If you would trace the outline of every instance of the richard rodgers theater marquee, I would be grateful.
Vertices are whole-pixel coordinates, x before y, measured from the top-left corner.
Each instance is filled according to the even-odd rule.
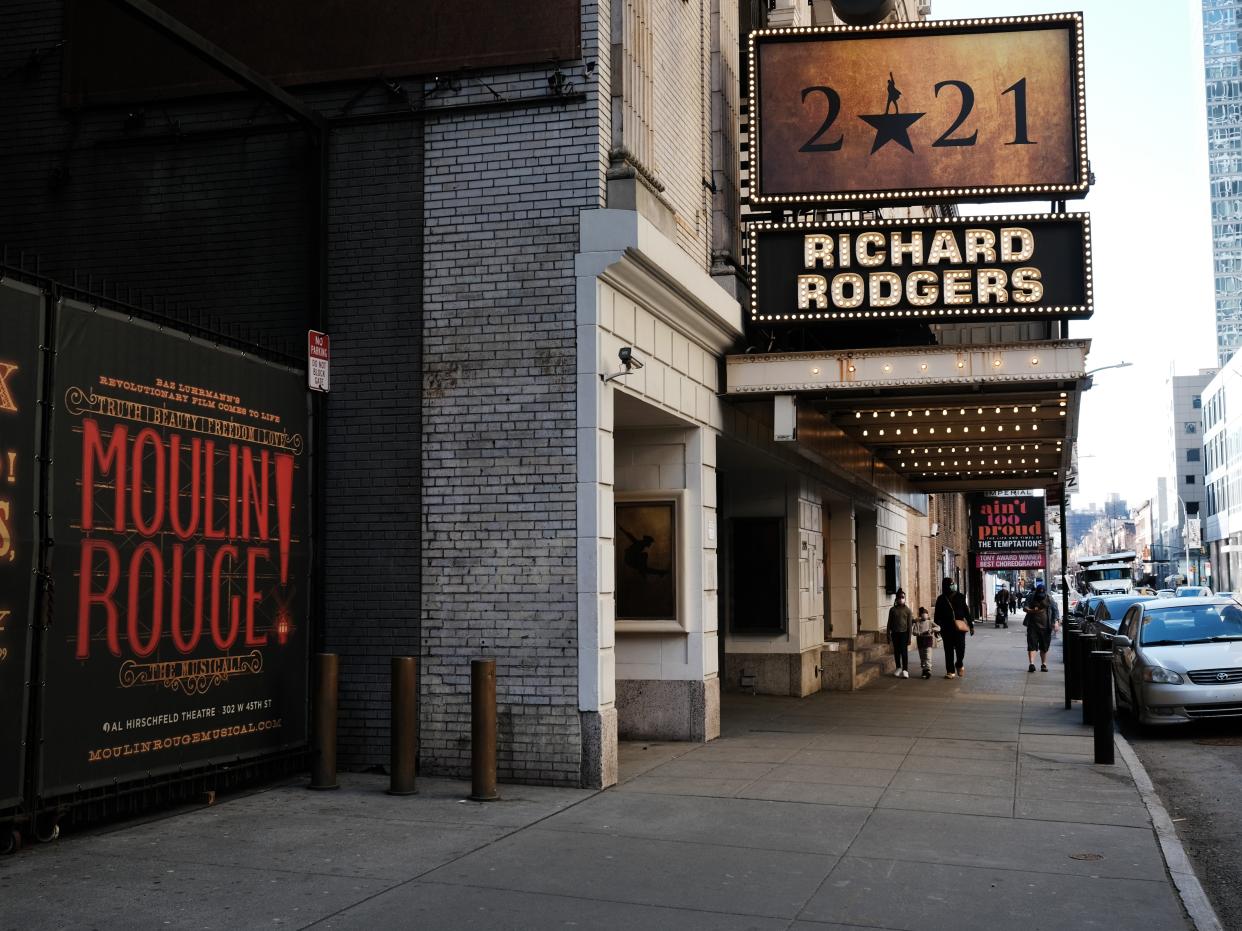
[[[750,263],[752,320],[765,323],[868,318],[984,318],[1090,317],[1093,300],[1088,216],[1083,213],[942,219],[844,221],[825,226],[803,222],[754,224],[751,228]]]
[[[726,359],[726,394],[736,398],[771,396],[775,439],[799,442],[798,436],[847,440],[882,478],[927,493],[1061,490],[1069,479],[1089,341],[1069,338],[1070,322],[1091,317],[1094,305],[1089,216],[1064,212],[1065,200],[1086,196],[1092,181],[1087,149],[1083,20],[1080,13],[1063,13],[967,20],[887,22],[878,25],[763,29],[750,35],[749,203],[763,212],[748,221],[749,324],[762,332],[753,345],[800,347],[800,351],[739,353]],[[929,206],[987,201],[1052,203],[1051,212],[967,217],[930,215]],[[989,537],[1000,562],[1016,558],[1014,526],[1036,526],[1007,513]],[[887,207],[904,209],[902,219],[879,215]]]

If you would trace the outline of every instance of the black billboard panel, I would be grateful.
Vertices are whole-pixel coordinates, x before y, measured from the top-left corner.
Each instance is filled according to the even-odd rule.
[[[40,347],[44,297],[38,290],[19,283],[0,281],[0,808],[8,808],[22,801],[35,586],[36,550],[38,393],[41,382]]]
[[[284,87],[334,81],[456,73],[464,69],[496,68],[524,64],[547,66],[581,57],[581,13],[579,0],[477,0],[469,6],[400,0],[331,0],[309,3],[298,0],[211,0],[156,0],[160,11]],[[70,106],[142,101],[239,90],[238,84],[122,5],[103,0],[67,0],[65,7],[65,48],[63,52],[63,100]]]
[[[841,220],[826,224],[807,221],[754,223],[750,229],[751,320],[756,323],[801,325],[817,321],[906,320],[957,322],[1091,317],[1094,309],[1089,215],[1085,214],[1029,214],[1025,215],[942,218]]]
[[[52,432],[52,571],[56,593],[52,626],[43,652],[46,700],[41,718],[40,792],[45,796],[252,756],[304,744],[307,736],[307,575],[309,544],[307,456],[308,404],[303,373],[67,300],[56,320],[56,407]]]
[[[975,566],[982,570],[996,570],[1026,568],[1044,568],[1046,550],[1045,497],[1026,493],[996,492],[974,498],[971,509],[971,547],[975,555]]]

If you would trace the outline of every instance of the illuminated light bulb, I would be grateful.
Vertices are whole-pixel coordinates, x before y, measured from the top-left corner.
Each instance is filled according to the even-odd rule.
[[[811,374],[814,375],[819,375],[821,370],[817,367],[813,367],[811,370]]]

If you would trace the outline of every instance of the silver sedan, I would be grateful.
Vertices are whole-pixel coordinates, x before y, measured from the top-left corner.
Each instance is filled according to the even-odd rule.
[[[1125,614],[1118,633],[1113,639],[1113,679],[1118,710],[1131,712],[1140,723],[1151,725],[1182,723],[1197,719],[1221,717],[1242,717],[1242,606],[1230,599],[1210,597],[1147,601],[1133,605]]]

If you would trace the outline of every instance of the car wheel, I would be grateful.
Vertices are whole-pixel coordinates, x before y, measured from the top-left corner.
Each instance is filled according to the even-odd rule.
[[[1114,679],[1114,709],[1116,717],[1120,720],[1124,720],[1132,716],[1133,711],[1125,697],[1118,683]]]

